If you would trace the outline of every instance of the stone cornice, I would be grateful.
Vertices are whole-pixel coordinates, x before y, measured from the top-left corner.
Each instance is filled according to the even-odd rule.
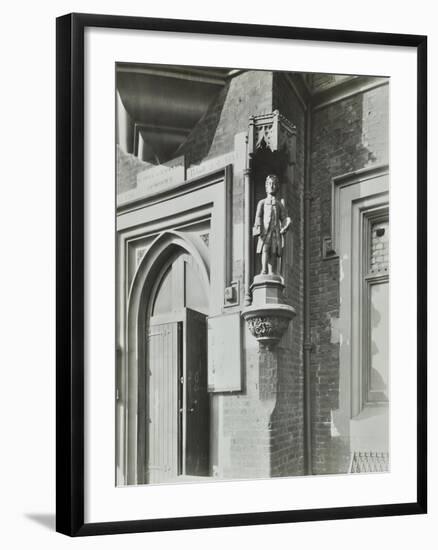
[[[382,77],[362,76],[354,76],[320,91],[312,92],[302,73],[298,73],[284,72],[285,78],[305,110],[310,106],[313,111],[321,109],[327,106],[355,95],[381,86],[389,84],[389,78]]]
[[[311,101],[312,109],[313,111],[321,109],[330,105],[348,98],[360,93],[382,86],[389,84],[389,78],[379,77],[358,76],[344,81],[325,90],[312,95]]]

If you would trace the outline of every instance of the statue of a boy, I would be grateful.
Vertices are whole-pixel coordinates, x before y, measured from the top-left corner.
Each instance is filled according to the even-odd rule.
[[[266,198],[259,201],[257,207],[253,231],[253,235],[258,237],[256,253],[261,255],[261,261],[262,265],[261,274],[279,275],[278,266],[278,259],[281,259],[285,242],[284,234],[288,229],[291,223],[291,220],[287,213],[283,199],[276,197],[279,190],[279,178],[275,175],[268,175],[265,181]]]

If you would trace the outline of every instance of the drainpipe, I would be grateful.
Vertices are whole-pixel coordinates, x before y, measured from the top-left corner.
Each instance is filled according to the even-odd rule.
[[[249,127],[247,139],[246,165],[244,173],[244,191],[245,225],[245,233],[244,237],[245,241],[244,254],[244,271],[245,277],[244,282],[245,292],[244,305],[248,306],[252,303],[251,284],[252,248],[252,227],[251,212],[252,200],[251,177],[250,164],[253,151],[254,137],[254,119],[252,116],[249,121]]]
[[[304,189],[304,203],[303,238],[304,242],[303,267],[303,283],[304,287],[303,292],[304,296],[303,311],[303,344],[304,404],[304,440],[305,473],[312,476],[312,445],[311,416],[312,412],[311,403],[311,395],[310,356],[312,347],[310,325],[310,209],[312,197],[311,196],[310,160],[311,142],[311,106],[308,102],[306,116],[306,124],[305,133],[306,137],[305,158]]]

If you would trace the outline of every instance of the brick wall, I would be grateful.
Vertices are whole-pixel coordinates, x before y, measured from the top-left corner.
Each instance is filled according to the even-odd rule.
[[[339,316],[339,258],[322,259],[322,239],[331,234],[331,208],[332,178],[358,169],[388,162],[388,86],[384,85],[327,106],[314,112],[312,119],[311,180],[312,201],[311,206],[310,254],[311,296],[310,307],[313,350],[311,356],[313,473],[336,473],[347,469],[349,457],[348,442],[337,435],[332,422],[332,411],[339,409],[339,343],[332,343],[332,325]],[[349,415],[350,411],[344,411],[345,415]]]
[[[234,147],[234,137],[238,132],[247,132],[249,116],[270,112],[272,108],[272,72],[264,71],[249,71],[232,78],[228,84],[213,101],[205,114],[176,153],[177,155],[184,154],[189,165],[199,163],[204,160],[232,151]]]
[[[244,372],[244,391],[240,394],[223,396],[223,430],[219,435],[219,458],[220,476],[226,478],[268,478],[271,474],[270,441],[270,418],[275,405],[275,397],[264,384],[268,377],[267,373],[262,377],[261,359],[260,354],[253,343],[248,346],[248,339],[252,338],[245,328],[246,338]],[[271,376],[268,381],[273,382],[272,375],[275,371],[271,363]],[[270,368],[266,364],[267,372]]]
[[[121,193],[127,191],[136,187],[137,183],[137,174],[152,166],[150,163],[144,162],[134,155],[127,153],[117,146],[116,156],[117,176],[117,193]]]
[[[259,348],[245,326],[243,392],[219,396],[221,420],[218,439],[220,462],[220,477],[242,477],[251,478],[303,474],[303,200],[305,153],[305,115],[303,107],[283,74],[260,71],[249,71],[232,78],[215,99],[175,155],[185,155],[188,166],[233,151],[235,134],[247,131],[250,116],[278,110],[297,127],[297,160],[295,166],[288,166],[281,176],[283,183],[281,191],[292,219],[292,226],[287,236],[284,271],[287,301],[296,309],[296,317],[274,353]],[[367,166],[388,162],[388,86],[382,86],[314,111],[312,115],[311,166],[311,182],[310,275],[311,279],[310,298],[311,336],[313,347],[311,358],[311,387],[313,472],[322,474],[345,471],[349,460],[348,442],[337,435],[332,423],[332,411],[339,409],[339,344],[333,340],[333,328],[339,315],[339,262],[337,258],[322,259],[322,240],[331,233],[331,208],[332,178]],[[135,187],[137,174],[150,165],[117,149],[117,180],[119,193]],[[243,223],[243,172],[233,171],[233,227]],[[243,281],[243,265],[241,259],[233,263],[232,278]]]
[[[205,113],[176,153],[176,155],[185,155],[187,166],[199,164],[204,161],[233,151],[235,146],[235,135],[248,130],[249,116],[263,114],[272,111],[272,72],[264,71],[249,71],[233,77],[213,101]],[[244,178],[243,171],[233,170],[232,211],[232,222],[236,232],[243,223],[244,215]],[[233,252],[232,273],[232,280],[239,281],[243,291],[243,267],[242,254],[243,250]]]
[[[346,75],[340,75],[326,74],[312,74],[309,79],[311,88],[315,92],[320,92],[329,88],[339,83],[349,79],[350,77]]]
[[[289,327],[288,333],[281,341],[279,347],[278,386],[277,402],[271,419],[276,429],[272,434],[273,456],[271,475],[291,475],[304,473],[303,450],[303,290],[303,200],[304,178],[305,122],[304,109],[283,73],[275,72],[273,84],[273,107],[297,127],[296,164],[286,169],[285,184],[281,189],[293,224],[287,236],[284,254],[284,275],[286,287],[285,292],[287,302],[296,309],[296,316]]]
[[[274,353],[260,349],[245,328],[247,339],[245,354],[246,366],[245,394],[225,397],[224,402],[225,417],[224,424],[226,442],[224,450],[230,452],[230,462],[223,472],[224,477],[238,477],[250,475],[254,477],[286,476],[302,474],[304,470],[303,455],[303,372],[302,367],[303,259],[302,232],[304,152],[304,112],[293,90],[281,74],[273,72],[271,84],[271,104],[252,96],[251,103],[265,106],[254,113],[246,107],[243,122],[247,126],[250,114],[267,113],[275,109],[297,126],[297,164],[286,167],[285,172],[279,175],[282,182],[281,193],[286,202],[289,214],[292,219],[292,226],[286,238],[286,248],[284,252],[284,272],[287,302],[296,309],[296,317]],[[250,89],[262,89],[250,86],[247,80],[252,74],[247,72],[245,85]],[[241,442],[242,429],[246,444]]]
[[[283,181],[282,190],[293,224],[287,238],[287,250],[285,254],[286,299],[296,308],[297,316],[275,353],[258,349],[258,345],[245,326],[244,392],[221,396],[223,421],[218,443],[219,447],[220,477],[266,477],[299,474],[303,473],[303,400],[302,343],[302,300],[303,296],[302,265],[302,202],[304,159],[304,112],[293,91],[281,74],[261,71],[248,71],[233,78],[217,97],[177,153],[185,155],[189,165],[233,151],[235,134],[248,131],[249,116],[272,112],[275,108],[298,127],[297,166],[288,166],[284,174],[279,174]],[[243,172],[233,173],[233,226],[243,223]],[[238,261],[233,264],[233,279],[242,279],[244,266]]]

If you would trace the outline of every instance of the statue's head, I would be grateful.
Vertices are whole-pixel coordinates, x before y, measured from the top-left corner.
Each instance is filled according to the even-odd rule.
[[[271,174],[266,177],[265,184],[266,193],[275,195],[278,192],[279,188],[279,184],[280,184],[278,176],[275,175],[275,174]]]

